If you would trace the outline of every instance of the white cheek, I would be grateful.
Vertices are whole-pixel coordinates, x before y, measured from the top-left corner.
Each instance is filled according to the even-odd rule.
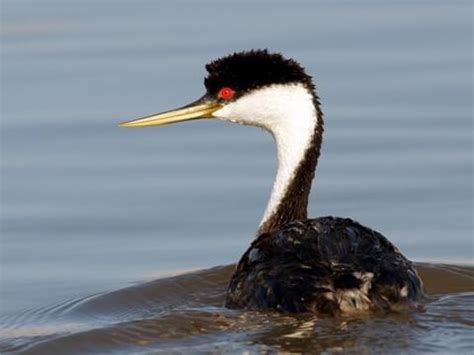
[[[275,85],[257,90],[240,98],[236,101],[228,104],[220,110],[214,112],[214,116],[222,120],[230,121],[250,125],[260,126],[274,133],[278,127],[296,124],[295,118],[301,120],[305,118],[309,109],[313,108],[312,97],[308,90],[301,84],[292,84],[288,85]]]

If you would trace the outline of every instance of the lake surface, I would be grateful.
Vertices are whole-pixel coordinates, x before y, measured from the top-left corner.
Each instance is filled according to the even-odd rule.
[[[385,340],[384,352],[468,352],[472,344],[474,284],[471,268],[451,266],[473,263],[473,103],[472,5],[471,1],[354,2],[302,1],[117,1],[3,0],[2,5],[1,256],[0,351],[17,349],[39,353],[108,352],[186,351],[190,349],[243,352],[268,350],[305,351],[369,351]],[[118,122],[180,106],[202,95],[205,62],[234,51],[265,47],[298,59],[315,79],[325,116],[324,144],[310,200],[309,216],[346,215],[382,232],[412,260],[429,262],[432,290],[420,314],[361,319],[317,321],[309,316],[293,317],[271,314],[224,310],[221,300],[230,271],[229,264],[236,262],[252,240],[270,193],[276,162],[272,137],[258,129],[208,120],[156,128],[126,130],[117,127]],[[215,267],[213,269],[157,281],[164,276]]]

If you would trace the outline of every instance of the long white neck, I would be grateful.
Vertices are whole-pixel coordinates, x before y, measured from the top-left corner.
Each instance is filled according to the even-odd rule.
[[[257,90],[243,97],[219,110],[214,114],[219,118],[245,124],[260,126],[271,132],[276,142],[278,157],[278,169],[269,201],[260,224],[259,230],[276,214],[283,201],[287,196],[290,186],[295,183],[295,176],[307,153],[311,149],[314,137],[319,120],[318,113],[314,104],[314,98],[310,90],[301,84],[275,85]]]

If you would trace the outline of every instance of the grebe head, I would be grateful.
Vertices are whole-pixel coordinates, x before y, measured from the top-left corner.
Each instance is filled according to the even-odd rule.
[[[201,98],[190,104],[177,109],[127,122],[121,123],[122,127],[132,127],[160,125],[188,120],[204,118],[212,118],[262,127],[273,133],[279,130],[284,130],[291,126],[304,126],[304,119],[309,116],[316,117],[314,105],[316,98],[311,77],[307,75],[301,65],[292,59],[287,59],[278,53],[270,53],[266,50],[253,50],[231,54],[206,64],[208,75],[204,81],[206,92]]]

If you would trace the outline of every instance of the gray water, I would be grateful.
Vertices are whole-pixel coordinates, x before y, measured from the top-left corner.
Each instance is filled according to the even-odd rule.
[[[272,137],[258,129],[207,120],[156,128],[127,130],[116,127],[118,122],[182,105],[202,95],[205,62],[237,50],[267,47],[299,60],[316,81],[326,120],[323,149],[310,202],[310,215],[349,216],[386,234],[411,260],[460,264],[473,263],[473,206],[472,5],[470,1],[353,2],[309,1],[181,1],[3,0],[2,4],[1,277],[0,329],[7,329],[0,349],[21,348],[86,331],[143,318],[139,296],[126,317],[122,311],[107,313],[104,308],[94,308],[87,321],[78,316],[77,304],[88,304],[100,295],[119,308],[115,292],[162,276],[236,262],[252,239],[264,209],[271,187],[276,162]],[[173,308],[163,300],[163,293],[156,294],[158,305],[142,311],[159,323],[159,330],[148,344],[167,338],[167,350],[206,345],[205,339],[184,328],[178,342],[160,335],[173,324],[189,324],[190,320],[224,317],[233,326],[246,313],[229,315],[216,300],[194,304],[187,297],[189,289],[172,290]],[[458,327],[420,320],[403,320],[436,331],[427,334],[445,353],[458,340],[459,352],[468,349],[470,330],[461,324],[474,324],[474,316],[468,314]],[[447,298],[456,306],[444,311],[427,310],[452,320],[458,309],[472,308],[473,295],[460,292],[474,289],[472,277],[457,292],[438,290],[435,304]],[[254,351],[240,330],[225,340],[213,338],[215,348]],[[110,344],[95,334],[81,339],[93,345],[85,351],[106,351]],[[248,335],[259,350],[280,345],[256,337],[258,331],[250,326]],[[407,349],[434,351],[424,345],[417,346],[417,331],[406,336]],[[376,319],[357,322],[358,329],[379,329]],[[228,273],[222,271],[213,292],[223,292]],[[334,347],[358,351],[357,342],[346,341]],[[192,317],[184,311],[188,305],[193,312],[209,312],[213,317]],[[163,309],[179,309],[168,324]],[[330,336],[332,328],[317,324],[318,331]],[[129,350],[125,336],[115,352]],[[204,276],[198,273],[192,284],[202,286]],[[67,341],[61,351],[71,352],[75,344]],[[286,322],[263,317],[252,322]],[[305,350],[289,346],[288,351]],[[394,333],[387,323],[387,334]]]

